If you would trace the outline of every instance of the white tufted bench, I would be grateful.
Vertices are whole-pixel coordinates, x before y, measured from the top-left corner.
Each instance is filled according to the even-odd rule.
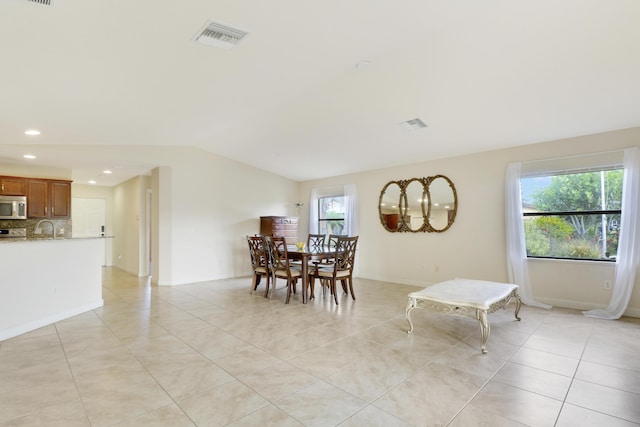
[[[482,337],[482,345],[481,349],[483,354],[487,353],[486,344],[490,331],[490,327],[487,318],[489,314],[499,309],[504,309],[514,299],[516,304],[515,317],[519,322],[518,314],[521,306],[521,301],[517,293],[518,285],[486,281],[463,279],[455,279],[438,283],[418,291],[409,294],[406,312],[406,318],[409,324],[408,333],[412,333],[413,329],[410,313],[414,308],[421,308],[447,314],[451,314],[474,318],[480,322]]]

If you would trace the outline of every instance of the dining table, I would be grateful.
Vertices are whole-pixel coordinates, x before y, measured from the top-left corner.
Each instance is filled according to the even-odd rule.
[[[302,300],[303,304],[307,304],[307,290],[309,286],[309,263],[315,261],[327,260],[335,257],[337,250],[335,246],[330,246],[326,245],[322,246],[298,249],[295,245],[287,245],[287,256],[290,261],[301,261],[302,283],[303,287]],[[314,297],[313,292],[310,298]]]

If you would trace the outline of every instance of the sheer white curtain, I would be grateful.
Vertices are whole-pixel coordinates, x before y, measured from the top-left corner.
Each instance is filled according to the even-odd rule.
[[[508,269],[509,281],[519,286],[518,293],[523,303],[527,305],[550,309],[552,306],[538,302],[534,299],[530,283],[528,268],[528,262],[526,252],[526,247],[522,217],[523,217],[520,185],[521,169],[521,163],[512,163],[507,166],[505,181],[505,208],[507,265]]]
[[[356,187],[354,184],[344,185],[345,209],[345,227],[344,234],[351,236],[358,236],[357,217],[357,204]]]
[[[624,168],[622,198],[622,209],[620,229],[620,238],[618,246],[612,296],[608,307],[604,309],[596,309],[584,312],[584,316],[612,320],[621,317],[628,305],[632,293],[636,275],[640,261],[640,219],[639,215],[640,209],[640,149],[636,148],[624,149],[624,158],[623,162]]]
[[[318,229],[318,203],[319,195],[318,190],[312,189],[310,197],[309,210],[310,214],[309,223],[309,233],[314,234],[318,234],[319,230]]]

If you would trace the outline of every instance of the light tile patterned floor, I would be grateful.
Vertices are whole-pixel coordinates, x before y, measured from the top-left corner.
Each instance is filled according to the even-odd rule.
[[[360,279],[355,279],[357,302],[341,294],[339,307],[317,289],[317,297],[304,306],[297,294],[287,306],[283,290],[278,290],[271,300],[263,298],[262,287],[253,296],[249,292],[249,278],[206,282],[176,287],[149,287],[141,280],[116,269],[104,269],[104,307],[0,343],[0,426],[331,426],[628,426],[640,424],[640,318],[606,321],[585,318],[579,311],[561,309],[543,310],[523,306],[520,323],[514,320],[513,307],[492,314],[487,356],[480,353],[480,327],[475,320],[415,310],[411,313],[416,331],[408,336],[404,311],[408,294],[414,287]]]

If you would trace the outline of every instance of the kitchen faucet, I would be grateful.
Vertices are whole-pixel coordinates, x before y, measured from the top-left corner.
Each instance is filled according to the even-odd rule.
[[[34,234],[40,234],[41,230],[40,226],[41,224],[46,222],[50,224],[52,229],[52,231],[51,231],[53,239],[55,239],[56,235],[55,234],[55,227],[54,222],[48,219],[43,219],[37,222],[34,230]]]

